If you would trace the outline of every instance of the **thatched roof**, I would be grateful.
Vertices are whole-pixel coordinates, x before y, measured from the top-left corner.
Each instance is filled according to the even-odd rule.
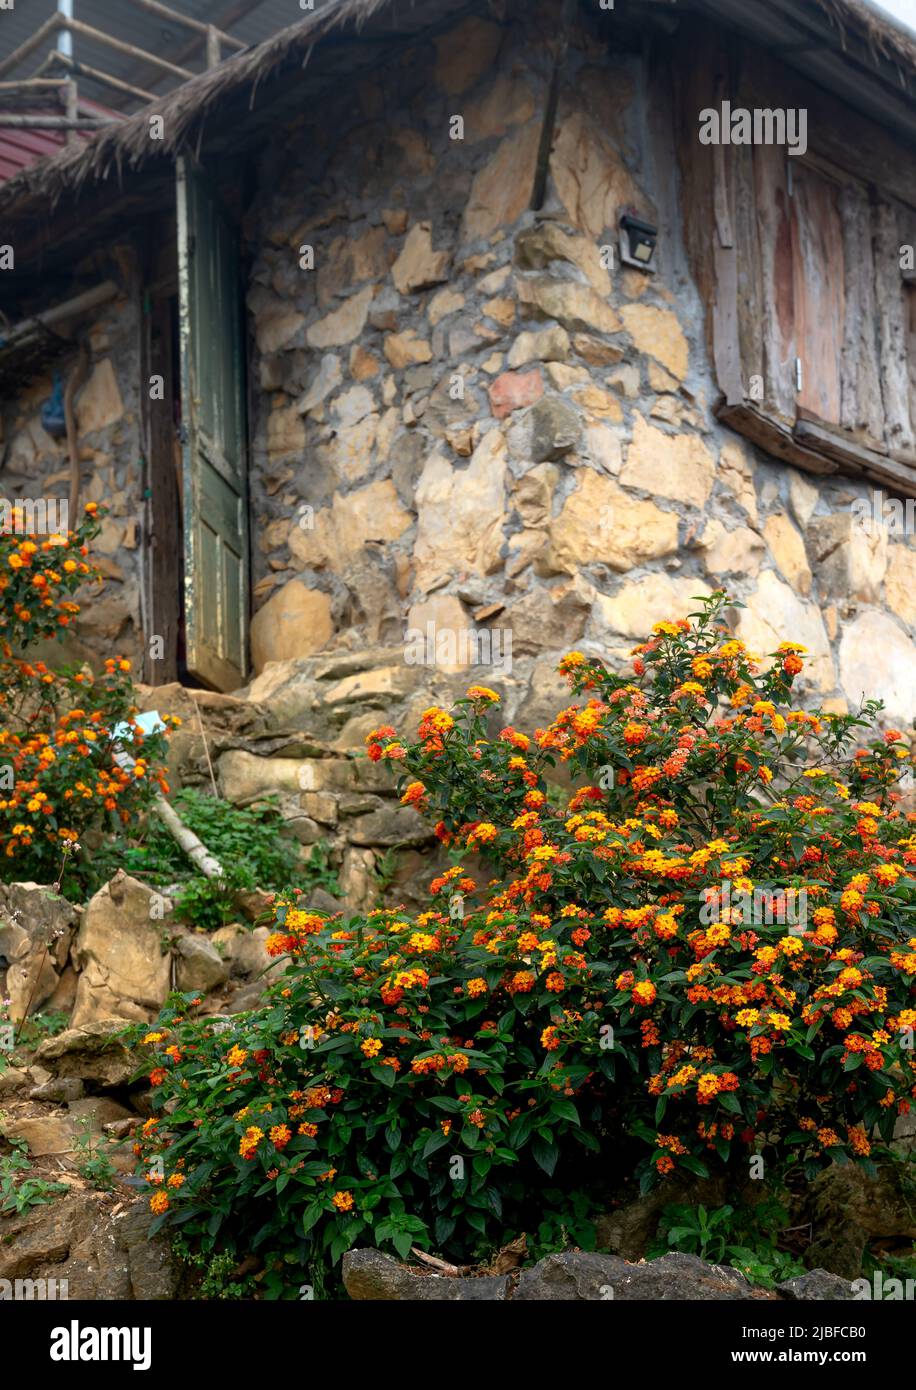
[[[206,117],[226,101],[249,94],[249,107],[255,107],[259,90],[281,72],[307,63],[316,45],[345,25],[360,30],[378,11],[391,10],[391,23],[385,25],[388,36],[423,26],[406,23],[418,11],[464,13],[474,7],[465,0],[322,0],[317,10],[262,43],[197,76],[116,125],[104,129],[84,144],[71,146],[25,170],[0,187],[0,217],[10,221],[40,213],[46,217],[64,193],[75,194],[90,185],[122,175],[199,142]],[[835,35],[835,49],[844,53],[853,46],[860,54],[863,46],[880,80],[908,96],[916,89],[916,40],[864,0],[795,0],[800,10],[828,18]],[[149,119],[154,113],[164,117],[164,139],[151,141]],[[743,6],[767,5],[770,0],[730,0],[737,14]]]
[[[103,130],[85,144],[66,147],[60,154],[36,163],[0,187],[0,215],[19,215],[22,205],[39,199],[52,206],[64,192],[76,192],[85,185],[140,166],[151,159],[173,154],[181,149],[208,111],[231,95],[248,87],[254,100],[259,84],[281,65],[299,60],[305,65],[315,44],[332,32],[349,24],[358,29],[391,0],[326,0],[320,8],[256,46],[230,58],[212,70],[200,74],[120,122]],[[155,142],[150,139],[150,115],[162,115],[165,135]]]

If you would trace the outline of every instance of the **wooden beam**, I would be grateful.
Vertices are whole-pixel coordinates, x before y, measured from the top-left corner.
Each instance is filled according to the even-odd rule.
[[[224,33],[254,10],[261,4],[263,0],[236,0],[236,2],[223,11],[215,21],[216,27]],[[200,46],[200,36],[195,36],[182,48],[176,56],[176,61],[183,62],[192,56]],[[243,48],[248,46],[241,44]]]
[[[165,60],[150,52],[106,34],[102,31],[75,19],[69,19],[66,26],[74,33],[95,41],[129,57],[148,63],[173,76],[186,80],[195,75],[191,71]]]
[[[158,0],[128,0],[136,7],[152,14],[183,26],[206,38],[211,29],[216,29],[222,43],[237,50],[243,50],[246,46],[243,42],[230,35],[219,30],[218,26],[210,25],[194,18],[180,13]]]
[[[48,18],[24,43],[11,54],[0,62],[0,76],[18,67],[21,62],[44,43],[45,39],[64,26],[64,17],[56,12]]]
[[[64,84],[64,80],[57,78],[37,78],[32,78],[0,83],[0,100],[5,93],[27,92],[33,89],[58,88]]]

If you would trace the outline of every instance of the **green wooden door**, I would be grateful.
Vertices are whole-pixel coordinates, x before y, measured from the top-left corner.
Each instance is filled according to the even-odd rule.
[[[244,683],[248,670],[248,530],[244,338],[237,236],[213,190],[184,157],[177,162],[177,207],[183,442],[184,597],[186,621],[186,661],[190,674],[217,690],[233,690]]]

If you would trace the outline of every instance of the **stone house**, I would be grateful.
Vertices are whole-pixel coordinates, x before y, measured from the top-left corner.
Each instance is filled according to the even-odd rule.
[[[758,651],[789,637],[810,648],[809,696],[837,709],[878,693],[897,722],[916,713],[916,39],[857,0],[320,0],[294,25],[0,186],[0,488],[5,498],[66,498],[72,482],[66,446],[41,423],[55,383],[77,377],[78,497],[110,508],[97,546],[108,585],[85,609],[73,653],[91,660],[119,649],[134,657],[147,680],[280,698],[295,663],[325,686],[334,739],[354,749],[383,708],[433,688],[427,653],[411,662],[405,642],[433,634],[435,681],[478,664],[518,718],[544,718],[553,702],[555,656],[571,646],[622,654],[659,618],[688,612],[695,596],[725,586],[744,601],[737,630]]]

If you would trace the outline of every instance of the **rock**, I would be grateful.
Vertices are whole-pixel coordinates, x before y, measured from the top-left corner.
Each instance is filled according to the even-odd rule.
[[[401,506],[393,481],[386,478],[347,493],[335,493],[330,507],[316,512],[312,529],[304,529],[294,522],[287,540],[292,556],[304,568],[328,568],[339,574],[346,574],[355,558],[363,551],[367,541],[392,541],[398,539],[411,524],[411,515]]]
[[[840,682],[852,708],[856,708],[863,698],[876,698],[885,701],[885,718],[903,728],[909,727],[916,713],[916,646],[891,617],[884,613],[869,611],[862,614],[850,625],[843,629],[840,646]]]
[[[171,1237],[161,1234],[151,1238],[148,1231],[153,1218],[146,1200],[141,1198],[116,1214],[116,1200],[90,1191],[71,1191],[52,1202],[8,1218],[4,1225],[4,1240],[0,1247],[0,1279],[45,1279],[49,1287],[66,1288],[68,1298],[89,1302],[120,1300],[160,1301],[176,1298],[181,1270],[171,1253]]]
[[[96,893],[86,907],[73,952],[75,962],[81,970],[70,1028],[105,1019],[143,1021],[152,1019],[165,1001],[170,985],[170,957],[162,942],[165,923],[164,899],[149,887],[119,870],[111,881]]]
[[[307,328],[306,337],[309,346],[314,349],[321,349],[349,344],[360,336],[365,327],[375,287],[369,285],[348,299],[337,309]]]
[[[855,1299],[856,1293],[850,1282],[819,1267],[779,1283],[775,1289],[785,1298],[792,1301],[847,1301]]]
[[[273,928],[268,927],[249,928],[238,924],[231,924],[212,933],[209,938],[209,943],[228,967],[233,978],[258,976],[275,967],[279,958],[268,956],[265,943]]]
[[[740,526],[728,531],[718,519],[712,518],[706,524],[700,543],[703,554],[703,565],[707,573],[715,577],[722,577],[730,574],[756,576],[766,549],[762,538],[748,527]]]
[[[521,268],[527,270],[548,269],[552,262],[559,260],[576,266],[583,274],[596,294],[605,299],[611,294],[611,277],[603,265],[600,252],[594,241],[582,236],[571,235],[563,231],[555,222],[547,221],[519,232],[515,244],[515,262]]]
[[[290,405],[278,408],[272,405],[267,424],[267,447],[269,459],[273,461],[289,454],[300,454],[305,445],[305,427],[297,406]]]
[[[634,1266],[613,1255],[577,1251],[550,1255],[530,1269],[523,1269],[512,1301],[587,1301],[612,1299],[616,1301],[728,1301],[754,1297],[753,1288],[736,1269],[713,1265],[693,1255],[674,1253]]]
[[[95,365],[75,404],[75,414],[79,435],[84,436],[107,428],[123,418],[124,409],[119,387],[111,359],[107,357]]]
[[[478,170],[473,180],[464,213],[461,237],[463,242],[489,237],[501,227],[513,225],[528,208],[535,175],[540,139],[540,120],[533,119],[505,136],[487,163]]]
[[[606,426],[592,422],[584,428],[584,445],[588,458],[602,471],[615,476],[619,475],[622,464],[622,448],[619,435]]]
[[[497,377],[488,389],[492,413],[496,419],[505,418],[516,410],[534,403],[543,396],[543,381],[539,369],[534,369],[526,373],[507,372]]]
[[[500,622],[512,631],[513,654],[536,653],[571,645],[583,634],[590,606],[576,590],[556,590],[539,587],[530,591],[509,607]]]
[[[577,474],[577,487],[567,498],[559,515],[550,522],[546,564],[549,570],[574,575],[584,565],[603,563],[620,572],[678,550],[678,517],[676,513],[664,511],[651,502],[633,498],[609,478],[583,467]],[[665,586],[671,584],[661,576],[653,576]]]
[[[176,978],[177,988],[182,991],[198,990],[205,993],[225,983],[229,976],[229,967],[211,943],[205,938],[195,935],[186,935],[179,940],[177,948],[177,963]]]
[[[653,220],[650,207],[624,166],[617,149],[606,133],[581,110],[571,107],[568,114],[559,123],[552,145],[549,168],[558,194],[573,225],[592,239],[598,239],[606,229],[614,233],[608,239],[613,245],[621,213],[628,208]]]
[[[375,400],[371,391],[364,386],[358,385],[348,389],[335,398],[331,406],[331,419],[337,431],[355,426],[375,411]]]
[[[359,1301],[504,1301],[508,1298],[509,1280],[508,1275],[456,1278],[439,1276],[431,1271],[404,1267],[392,1257],[373,1249],[354,1249],[343,1254],[342,1275],[345,1288],[350,1298]]]
[[[755,656],[762,657],[775,652],[780,643],[786,640],[797,641],[808,649],[803,675],[796,678],[796,688],[809,681],[817,691],[827,693],[835,687],[836,677],[828,638],[821,613],[815,605],[805,603],[771,570],[765,570],[760,576],[755,590],[745,601],[747,606],[739,612],[737,635]]]
[[[508,354],[507,364],[511,370],[524,366],[533,361],[556,362],[565,362],[569,356],[570,340],[567,331],[558,325],[551,325],[541,330],[522,332],[515,340]]]
[[[305,316],[281,301],[270,305],[254,315],[255,333],[258,349],[261,354],[269,355],[287,348],[305,322]]]
[[[0,1122],[0,1131],[7,1140],[19,1139],[25,1142],[32,1157],[69,1154],[76,1151],[77,1141],[83,1132],[76,1120],[65,1114],[45,1112],[37,1116],[4,1117]]]
[[[45,1066],[58,1078],[76,1077],[87,1083],[111,1090],[125,1085],[139,1068],[139,1062],[119,1038],[125,1026],[121,1021],[110,1019],[89,1022],[78,1027],[72,1027],[51,1038],[46,1039],[35,1052],[35,1061]]]
[[[719,478],[724,488],[732,495],[755,525],[758,518],[756,491],[754,483],[754,465],[743,444],[730,441],[721,446],[719,461]]]
[[[615,344],[607,343],[587,332],[580,332],[573,335],[572,345],[575,353],[591,366],[600,367],[616,365],[623,356],[623,348]],[[637,373],[637,389],[633,394],[638,394],[638,369],[634,365],[631,369]]]
[[[852,598],[867,602],[877,602],[888,563],[888,532],[886,527],[868,519],[860,520],[848,511],[817,519],[809,525],[807,536],[813,569],[816,573],[821,594],[848,600]]]
[[[804,532],[819,501],[820,493],[818,487],[806,479],[803,474],[789,467],[788,474],[790,505],[792,512],[798,524]]]
[[[348,361],[350,372],[354,380],[361,382],[376,376],[380,369],[379,359],[373,354],[369,352],[357,343],[351,348]]]
[[[502,42],[502,32],[497,24],[475,17],[466,18],[457,28],[449,30],[436,39],[437,58],[434,70],[434,80],[450,97],[465,92],[493,67]]]
[[[417,531],[414,549],[415,581],[419,590],[427,590],[443,572],[490,574],[498,568],[505,515],[506,444],[501,432],[493,428],[484,436],[466,467],[458,470],[441,453],[433,452],[426,461],[416,489]]]
[[[468,104],[465,125],[465,140],[470,144],[504,135],[511,126],[526,124],[535,114],[536,106],[530,83],[520,73],[498,73],[492,85],[480,97]]]
[[[445,288],[432,297],[428,306],[427,313],[431,326],[435,327],[443,319],[464,307],[466,297],[461,293],[450,288]]]
[[[519,278],[517,287],[519,302],[544,318],[554,319],[571,332],[581,331],[614,334],[622,328],[622,319],[616,310],[609,305],[589,286],[573,281],[561,281],[541,276]]]
[[[398,807],[374,811],[367,815],[356,817],[348,829],[348,839],[352,844],[365,847],[426,844],[434,839],[433,827],[411,807]]]
[[[403,294],[426,289],[447,280],[450,254],[447,250],[434,251],[432,245],[432,226],[429,221],[418,222],[411,228],[403,247],[391,270],[392,279],[398,291]]]
[[[653,494],[677,500],[701,509],[710,495],[715,478],[715,461],[704,443],[696,434],[672,435],[652,427],[637,413],[626,460],[620,474],[620,480],[624,485],[645,490]]]
[[[289,660],[309,656],[328,642],[334,631],[330,597],[319,590],[310,588],[296,577],[283,585],[256,613],[251,624],[251,654],[255,672],[260,673],[268,662]]]
[[[895,544],[889,548],[889,559],[885,582],[885,591],[886,601],[891,610],[906,623],[911,626],[916,626],[916,550],[902,544]]]
[[[452,595],[434,594],[424,601],[410,606],[407,622],[407,641],[415,637],[424,642],[431,635],[433,639],[433,657],[436,670],[445,673],[460,672],[473,664],[472,656],[475,635],[473,627],[459,599]],[[436,640],[440,634],[447,636],[450,641],[440,647]]]
[[[799,532],[785,514],[779,513],[768,518],[764,526],[764,537],[779,570],[792,587],[802,595],[807,596],[811,589],[812,577],[807,558],[804,542]]]
[[[383,347],[386,358],[394,369],[402,369],[413,364],[432,361],[432,350],[428,341],[418,338],[414,329],[408,329],[400,333],[387,334],[384,339]]]
[[[9,962],[2,992],[9,1000],[8,1012],[11,1022],[18,1023],[25,1017],[27,1008],[34,1013],[54,995],[67,960],[77,916],[76,910],[50,888],[32,883],[0,885],[0,957]]]
[[[855,1279],[860,1275],[863,1252],[870,1239],[890,1237],[910,1241],[916,1236],[916,1217],[899,1171],[889,1164],[880,1164],[877,1177],[871,1177],[859,1166],[834,1164],[820,1173],[808,1189],[807,1210],[812,1222],[812,1240],[806,1252],[805,1261],[811,1268],[820,1267],[845,1279]]]
[[[626,330],[632,338],[637,351],[651,356],[663,365],[680,383],[687,374],[689,352],[686,338],[676,316],[669,310],[641,304],[622,305],[620,313]]]
[[[83,1096],[85,1089],[83,1081],[77,1077],[53,1077],[39,1085],[35,1086],[29,1093],[29,1099],[54,1103],[63,1103],[78,1100]]]
[[[582,437],[582,423],[578,412],[568,402],[557,396],[548,396],[538,402],[527,417],[526,424],[530,431],[529,453],[532,460],[537,463],[558,459],[578,446]]]
[[[697,600],[708,596],[710,591],[707,585],[698,579],[686,578],[670,579],[666,575],[653,573],[642,579],[625,583],[610,597],[601,595],[596,599],[593,614],[603,629],[629,637],[647,639],[654,623],[665,620],[677,620],[697,610]]]

